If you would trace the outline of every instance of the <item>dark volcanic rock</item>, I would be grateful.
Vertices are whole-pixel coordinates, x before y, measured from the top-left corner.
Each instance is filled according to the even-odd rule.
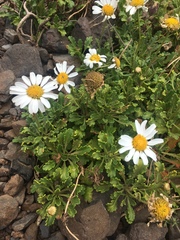
[[[27,75],[28,77],[30,72],[34,72],[37,74],[43,74],[42,62],[41,61],[38,49],[29,45],[25,44],[13,44],[11,48],[7,50],[2,58],[1,65],[4,70],[12,70],[14,74],[17,78],[22,76],[23,75]]]
[[[18,202],[12,197],[6,194],[2,196],[0,196],[0,230],[1,230],[5,228],[17,217],[19,210]]]

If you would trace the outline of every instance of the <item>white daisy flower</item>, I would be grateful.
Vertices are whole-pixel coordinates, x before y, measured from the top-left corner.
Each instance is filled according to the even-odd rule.
[[[114,13],[116,11],[118,3],[118,0],[98,0],[100,1],[95,1],[96,5],[97,4],[101,6],[95,6],[97,5],[92,6],[93,14],[102,14],[104,17],[103,21],[104,21],[111,18],[113,19],[117,18],[116,17]]]
[[[43,112],[45,111],[45,107],[50,109],[50,104],[47,98],[57,99],[58,97],[59,96],[51,91],[57,88],[52,80],[50,81],[49,82],[50,76],[47,76],[43,78],[40,74],[35,75],[35,73],[31,72],[29,78],[25,76],[22,76],[22,78],[23,82],[16,82],[15,85],[10,87],[10,94],[17,95],[12,100],[13,103],[21,108],[23,108],[28,105],[28,110],[30,114],[37,113],[39,109],[42,113]]]
[[[108,67],[109,69],[114,68],[119,69],[120,67],[120,63],[121,65],[120,60],[120,59],[116,57],[115,56],[112,60],[113,64],[112,64]]]
[[[69,87],[69,85],[74,87],[75,85],[75,83],[68,78],[72,78],[78,75],[78,73],[76,72],[69,73],[73,70],[73,68],[76,66],[72,65],[68,67],[66,61],[63,61],[63,63],[56,63],[56,67],[54,69],[55,74],[57,75],[55,81],[59,86],[58,91],[62,91],[63,86],[67,93],[70,93],[71,91]]]
[[[136,132],[137,130],[137,135],[133,138],[127,135],[122,135],[119,140],[118,143],[123,146],[119,151],[120,154],[126,152],[124,151],[129,151],[129,152],[125,158],[125,161],[130,161],[133,157],[133,160],[134,164],[138,164],[139,160],[140,157],[145,165],[148,165],[148,158],[146,157],[149,157],[155,161],[157,161],[157,159],[156,155],[152,149],[151,146],[153,146],[157,144],[160,144],[164,142],[164,140],[159,138],[155,139],[152,139],[157,132],[155,129],[157,125],[153,124],[149,127],[146,130],[145,128],[147,121],[148,120],[144,120],[141,124],[136,120],[135,122]]]
[[[101,55],[97,54],[97,50],[95,49],[89,49],[89,53],[86,53],[84,61],[83,62],[87,65],[85,66],[90,66],[88,67],[93,68],[93,64],[98,64],[99,67],[102,66],[103,63],[101,62],[106,62],[106,57],[105,55]]]
[[[149,11],[148,10],[147,6],[146,8],[145,5],[148,1],[149,0],[126,0],[127,4],[128,5],[124,6],[126,8],[126,12],[129,12],[131,16],[132,15],[135,14],[138,9],[143,8],[141,9],[145,12]]]

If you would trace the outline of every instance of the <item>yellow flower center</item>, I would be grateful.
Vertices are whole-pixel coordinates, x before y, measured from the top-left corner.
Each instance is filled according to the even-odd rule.
[[[146,149],[147,145],[147,141],[145,137],[139,134],[137,135],[133,138],[132,143],[133,147],[138,151],[142,151]]]
[[[171,208],[169,206],[169,201],[168,203],[165,199],[161,198],[159,198],[155,200],[153,207],[154,208],[153,212],[156,219],[160,221],[164,221],[164,220],[169,218],[171,215]]]
[[[180,27],[180,23],[177,18],[171,17],[166,19],[165,18],[165,23],[168,28],[177,29]]]
[[[98,54],[93,54],[92,56],[91,54],[90,60],[93,61],[99,62],[101,58],[100,57]]]
[[[62,72],[58,74],[57,78],[57,82],[60,84],[65,84],[68,80],[68,75],[64,72]]]
[[[33,85],[29,87],[28,88],[26,91],[28,96],[35,99],[41,99],[39,98],[43,95],[44,91],[39,85]]]
[[[144,4],[144,0],[132,0],[130,4],[130,5],[136,7],[145,5]]]
[[[120,62],[119,58],[115,57],[114,56],[114,60],[117,68],[121,67],[120,66]]]
[[[112,16],[114,13],[114,8],[109,4],[104,5],[102,8],[102,12],[105,14],[103,15]]]

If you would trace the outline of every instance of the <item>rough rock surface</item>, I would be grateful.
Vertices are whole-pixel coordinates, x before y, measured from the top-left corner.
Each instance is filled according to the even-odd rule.
[[[6,194],[1,196],[0,197],[0,226],[0,230],[4,229],[7,226],[17,217],[19,211],[18,202],[12,197]]]

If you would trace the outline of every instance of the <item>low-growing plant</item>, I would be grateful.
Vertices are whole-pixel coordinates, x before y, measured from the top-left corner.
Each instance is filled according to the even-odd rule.
[[[72,88],[70,94],[59,93],[57,101],[50,100],[51,106],[45,113],[29,114],[24,112],[23,116],[27,122],[27,126],[22,129],[21,135],[13,141],[21,144],[22,150],[36,156],[37,162],[35,169],[36,177],[32,186],[32,192],[38,193],[38,202],[43,205],[38,212],[49,226],[53,224],[54,220],[66,216],[74,217],[76,213],[76,207],[82,201],[91,202],[94,192],[109,193],[108,211],[112,212],[117,210],[119,206],[125,206],[125,217],[129,224],[135,220],[135,207],[142,203],[147,205],[148,201],[153,194],[167,196],[175,209],[179,207],[179,201],[180,187],[174,183],[179,178],[180,116],[177,110],[180,106],[180,96],[179,56],[179,30],[162,28],[160,18],[166,12],[169,5],[164,5],[164,1],[160,1],[159,5],[154,14],[142,13],[142,9],[134,9],[138,11],[130,16],[123,10],[125,2],[117,2],[120,11],[114,26],[107,18],[105,23],[109,25],[110,30],[115,32],[113,38],[98,49],[92,47],[92,38],[87,38],[84,44],[81,40],[76,42],[70,35],[69,39],[70,43],[68,47],[70,55],[77,55],[82,63],[77,70],[82,77],[82,82],[77,88]],[[160,215],[152,217],[157,221],[169,220],[172,214],[171,205],[164,196],[161,204],[167,203],[168,214],[164,216]],[[138,139],[137,148],[135,146],[135,129],[141,135],[139,130],[151,133],[151,137],[145,136],[142,141]],[[170,12],[175,15],[178,7],[173,0],[174,9]],[[127,145],[126,139],[132,139],[131,146]],[[150,0],[148,7],[152,10],[153,6]],[[145,130],[146,119],[150,127]],[[120,148],[123,138],[126,143]],[[153,201],[159,201],[159,198],[152,197]],[[156,134],[159,138],[150,140]],[[162,144],[156,147],[155,141]],[[61,76],[57,72],[59,82]],[[98,9],[94,8],[94,15]],[[153,147],[147,145],[151,142]],[[124,152],[129,150],[128,155]]]
[[[66,35],[69,33],[78,17],[77,16],[84,8],[84,6],[88,6],[90,1],[87,2],[83,0],[79,1],[67,0],[61,0],[57,1],[53,0],[52,1],[46,0],[39,0],[41,1],[33,0],[22,1],[20,0],[12,0],[4,3],[0,12],[0,17],[5,17],[9,19],[14,26],[16,26],[16,30],[18,34],[21,41],[24,42],[24,38],[28,39],[33,44],[39,45],[39,43],[42,34],[46,29],[50,28],[54,28],[58,30],[62,36]],[[29,20],[28,28],[28,32],[23,30],[23,26],[27,21]]]

